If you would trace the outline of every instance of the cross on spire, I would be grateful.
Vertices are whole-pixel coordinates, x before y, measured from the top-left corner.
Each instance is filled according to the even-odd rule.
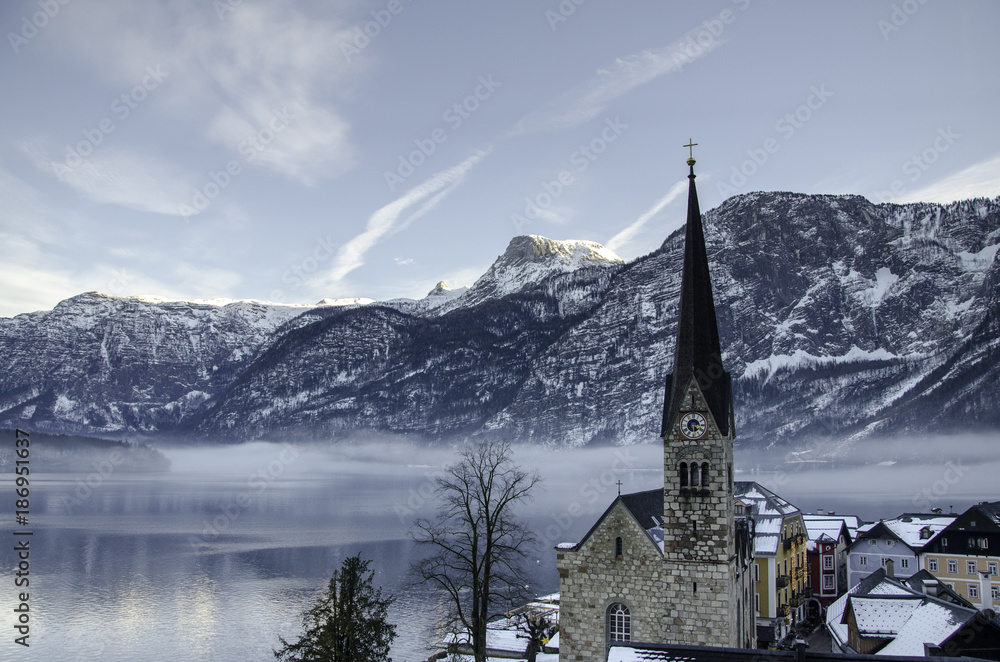
[[[689,143],[685,145],[682,145],[689,148],[689,158],[693,158],[693,146],[697,146],[699,144],[697,143],[693,143],[692,139],[690,137],[689,139]]]
[[[620,480],[617,481],[618,491],[618,496],[622,495],[621,494],[621,491],[622,481]]]

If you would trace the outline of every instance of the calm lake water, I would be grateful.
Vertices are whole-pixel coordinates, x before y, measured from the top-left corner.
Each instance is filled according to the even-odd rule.
[[[175,466],[168,475],[122,475],[103,467],[78,475],[33,474],[31,501],[31,646],[27,650],[13,643],[15,551],[10,543],[0,552],[2,632],[0,660],[185,660],[242,661],[271,659],[280,635],[294,639],[300,631],[302,611],[309,607],[344,558],[358,552],[372,561],[376,584],[398,598],[390,615],[400,632],[392,653],[396,662],[418,662],[434,651],[434,625],[441,607],[429,590],[409,585],[407,570],[419,553],[407,536],[414,516],[434,513],[431,485],[442,467],[454,459],[452,452],[396,444],[321,449],[258,443],[206,450],[166,449]],[[624,493],[663,486],[659,447],[577,451],[520,451],[519,463],[540,470],[546,483],[521,513],[541,540],[533,567],[531,591],[540,595],[558,590],[554,544],[579,539],[615,497],[620,479]],[[797,468],[754,474],[738,473],[737,479],[757,480],[807,510],[823,507],[874,518],[912,511],[922,489],[948,488],[939,501],[958,511],[979,500],[1000,498],[996,488],[997,463],[964,464],[961,484],[945,484],[945,465],[934,463],[917,467],[874,466],[857,469]],[[9,522],[15,506],[10,474],[0,478],[0,508]]]

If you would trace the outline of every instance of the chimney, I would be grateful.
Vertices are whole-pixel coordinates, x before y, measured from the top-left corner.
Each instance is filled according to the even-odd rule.
[[[980,588],[981,604],[981,610],[993,610],[993,603],[991,585],[991,575],[987,572],[981,572],[981,584]]]
[[[885,564],[885,569],[886,577],[893,579],[895,578],[894,571],[894,561],[891,559],[886,559]]]

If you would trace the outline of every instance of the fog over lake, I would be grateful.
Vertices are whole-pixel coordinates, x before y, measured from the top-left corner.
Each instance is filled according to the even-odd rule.
[[[99,463],[90,474],[43,474],[32,464],[31,648],[13,645],[14,586],[0,592],[5,632],[0,657],[30,660],[268,660],[280,634],[292,639],[300,633],[300,612],[307,609],[344,558],[358,552],[371,559],[376,583],[399,598],[390,615],[400,627],[393,660],[416,662],[430,655],[440,606],[430,591],[409,585],[407,569],[418,554],[408,536],[413,517],[434,514],[434,480],[457,455],[449,445],[430,447],[395,440],[331,445],[297,445],[257,442],[237,446],[161,448],[174,464],[169,474],[129,476]],[[938,507],[959,512],[978,501],[998,499],[997,435],[865,443],[845,452],[822,447],[768,452],[737,451],[737,480],[756,480],[810,513],[820,508],[872,519]],[[530,590],[541,595],[558,589],[554,544],[580,539],[613,500],[621,480],[623,493],[662,487],[662,455],[659,445],[565,450],[517,447],[516,460],[525,468],[536,468],[545,480],[532,501],[519,510],[539,538]],[[0,502],[6,513],[14,512],[12,475],[5,474]],[[5,575],[11,577],[17,562],[10,544],[0,556]]]

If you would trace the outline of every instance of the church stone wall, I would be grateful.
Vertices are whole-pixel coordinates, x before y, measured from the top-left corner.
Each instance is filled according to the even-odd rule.
[[[612,603],[621,602],[631,610],[632,641],[660,641],[667,626],[664,620],[665,597],[663,591],[665,579],[661,552],[620,501],[578,550],[558,550],[557,565],[560,577],[560,661],[565,662],[605,662],[606,610]],[[615,555],[615,539],[620,536],[623,540],[623,555],[619,560]]]

